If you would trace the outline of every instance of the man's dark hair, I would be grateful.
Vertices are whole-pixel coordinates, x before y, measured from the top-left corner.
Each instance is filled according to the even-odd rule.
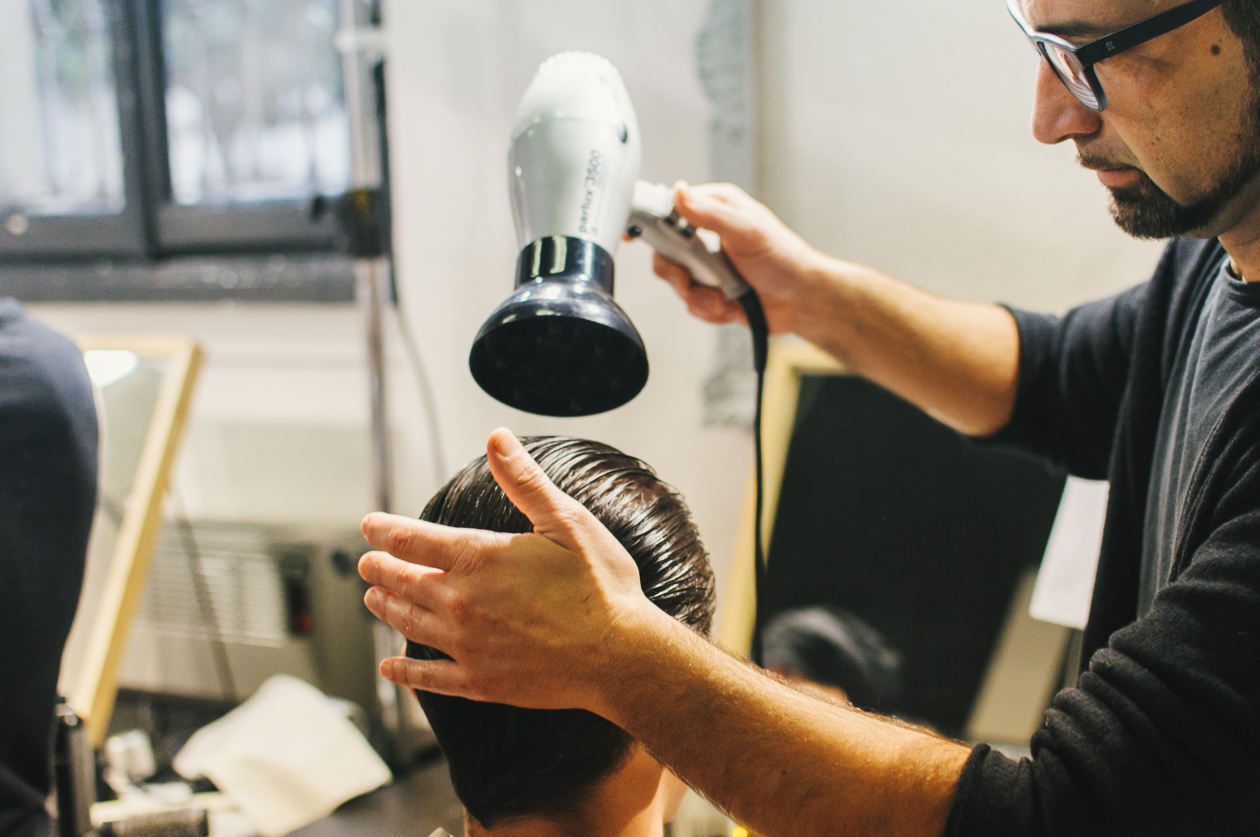
[[[576,812],[594,787],[618,768],[632,748],[632,737],[611,723],[584,710],[528,710],[417,691],[417,695],[448,761],[454,788],[470,815],[484,827],[526,816],[561,816]],[[709,560],[683,499],[641,461],[602,443],[559,437],[523,438],[522,444],[557,487],[587,508],[617,538],[637,564],[644,594],[662,610],[700,633],[709,634],[715,601],[715,584]],[[484,456],[466,466],[431,499],[420,518],[443,525],[511,533],[529,533],[533,527],[496,484]],[[444,656],[432,648],[409,643],[407,655],[425,660]]]

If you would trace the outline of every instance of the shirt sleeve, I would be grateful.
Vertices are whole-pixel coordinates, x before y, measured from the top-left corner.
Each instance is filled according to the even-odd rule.
[[[1137,320],[1149,287],[1145,283],[1111,298],[1081,306],[1060,317],[1007,308],[1017,321],[1020,349],[1018,386],[1014,411],[1008,425],[986,441],[1015,446],[1044,458],[1080,477],[1105,479],[1130,363]]]
[[[1209,490],[1202,519],[1208,531],[1186,550],[1190,560],[1184,572],[1158,593],[1150,614],[1113,634],[1107,646],[1094,655],[1077,688],[1059,693],[1033,740],[1031,757],[1015,762],[983,745],[976,747],[963,771],[946,833],[949,837],[1107,835],[1255,835],[1260,819],[1260,461],[1253,444],[1241,465]],[[1248,421],[1251,438],[1260,438],[1260,420]]]
[[[1197,312],[1202,296],[1225,253],[1216,241],[1177,239],[1168,244],[1150,281],[1108,299],[1079,306],[1061,317],[1010,309],[1019,331],[1019,375],[1015,407],[1007,426],[985,441],[1014,446],[1047,459],[1076,476],[1106,480],[1118,424],[1123,416],[1135,354],[1156,365],[1163,380],[1167,379],[1180,340]]]

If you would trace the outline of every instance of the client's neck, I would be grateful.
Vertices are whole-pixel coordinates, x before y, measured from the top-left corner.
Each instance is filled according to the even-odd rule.
[[[580,810],[568,815],[553,817],[524,817],[498,823],[487,830],[469,815],[465,815],[465,837],[662,837],[664,820],[669,795],[660,765],[639,747],[635,747],[623,765],[613,774],[594,788]]]

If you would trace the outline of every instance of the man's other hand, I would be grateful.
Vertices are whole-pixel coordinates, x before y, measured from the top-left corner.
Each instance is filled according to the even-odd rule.
[[[617,679],[609,648],[632,650],[658,611],[642,593],[637,567],[621,545],[586,508],[557,489],[510,431],[498,428],[489,438],[487,453],[492,475],[511,501],[534,525],[534,533],[513,535],[449,527],[375,512],[364,519],[361,531],[376,550],[361,557],[358,571],[373,586],[364,597],[369,610],[411,640],[438,649],[453,659],[430,661],[391,657],[381,662],[381,674],[398,685],[427,691],[536,708],[582,708],[601,711],[600,690]]]

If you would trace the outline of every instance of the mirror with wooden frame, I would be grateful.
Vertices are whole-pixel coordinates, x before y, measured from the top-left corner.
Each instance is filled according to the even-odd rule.
[[[169,474],[180,441],[202,355],[196,343],[190,337],[151,335],[87,335],[77,338],[96,391],[101,434],[99,492],[81,597],[62,661],[58,690],[85,723],[94,747],[102,745],[114,706],[119,669],[127,646],[131,625],[139,608],[158,530]]]
[[[995,699],[979,699],[992,684],[1003,637],[1028,627],[1026,596],[1030,575],[1041,559],[1062,493],[1064,477],[1034,459],[974,442],[936,422],[910,404],[844,370],[834,358],[797,338],[777,338],[772,345],[765,383],[763,429],[765,488],[763,530],[767,535],[765,587],[756,611],[753,586],[753,498],[750,486],[718,625],[718,640],[737,652],[748,653],[756,621],[763,626],[780,614],[820,607],[836,609],[877,631],[901,659],[899,696],[868,707],[926,723],[951,736],[977,728],[974,707],[993,707]],[[1029,717],[1034,725],[1059,677],[1064,631],[1049,626],[1036,636],[1035,664],[1024,665],[1022,678],[1038,678],[1038,696],[998,695],[997,705],[1020,700],[1030,704],[1009,736],[1017,739]]]

